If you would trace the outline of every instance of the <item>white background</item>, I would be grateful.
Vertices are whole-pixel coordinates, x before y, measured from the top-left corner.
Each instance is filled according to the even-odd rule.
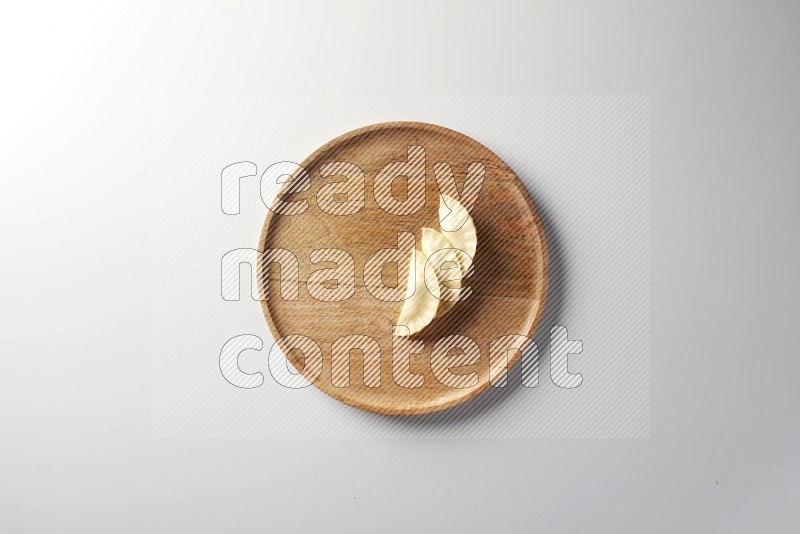
[[[551,2],[533,5],[426,3],[296,5],[288,2],[256,8],[226,4],[31,5],[6,7],[0,22],[3,192],[0,196],[3,371],[0,375],[0,530],[7,532],[160,532],[275,531],[394,532],[442,530],[481,531],[792,531],[799,493],[798,363],[792,337],[798,323],[797,180],[800,77],[797,3],[690,2],[655,5],[636,2]],[[159,182],[197,172],[197,184],[205,184],[207,168],[197,169],[191,155],[212,151],[238,127],[250,131],[280,129],[258,105],[273,94],[306,95],[365,93],[389,94],[651,94],[652,337],[651,436],[649,440],[402,441],[152,440],[150,405],[150,295],[151,191]],[[214,153],[225,164],[265,150],[257,135],[231,153]],[[174,202],[191,202],[194,189]],[[298,132],[294,143],[310,142]]]

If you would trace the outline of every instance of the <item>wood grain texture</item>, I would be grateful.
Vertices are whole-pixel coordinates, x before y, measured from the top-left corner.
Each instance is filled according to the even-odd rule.
[[[309,209],[301,215],[290,216],[267,213],[258,250],[282,248],[292,251],[300,261],[300,299],[290,302],[280,298],[277,283],[263,283],[277,278],[279,272],[274,266],[261,271],[262,310],[275,340],[290,334],[301,334],[313,338],[323,351],[323,372],[314,385],[332,397],[357,408],[388,415],[415,415],[438,411],[463,403],[489,388],[489,342],[508,333],[532,336],[542,315],[548,284],[548,256],[543,226],[532,199],[513,171],[498,157],[475,140],[446,128],[424,123],[400,122],[371,125],[342,135],[317,150],[301,164],[311,176],[311,189],[283,198],[308,200]],[[414,337],[425,342],[424,352],[411,358],[411,371],[424,375],[424,385],[417,388],[401,388],[392,378],[392,330],[403,302],[383,302],[370,295],[364,287],[363,272],[366,259],[378,249],[396,247],[398,231],[412,232],[419,242],[423,226],[439,229],[438,210],[440,193],[433,172],[434,163],[450,163],[460,189],[470,162],[484,163],[487,172],[480,196],[471,212],[477,229],[478,245],[474,260],[475,272],[468,282],[474,293]],[[390,162],[406,161],[408,145],[423,145],[426,158],[425,207],[413,215],[401,216],[385,213],[377,204],[372,194],[374,176]],[[320,177],[320,166],[337,160],[355,163],[366,173],[366,205],[359,213],[336,217],[320,210],[315,202],[318,189],[330,180]],[[309,252],[322,248],[341,248],[355,258],[355,295],[343,302],[322,302],[311,297],[304,284],[311,272],[331,265],[310,263]],[[481,349],[480,362],[453,370],[457,375],[478,371],[478,385],[464,389],[446,387],[431,373],[430,351],[438,340],[453,333],[470,337]],[[335,387],[331,381],[331,345],[337,338],[353,334],[370,335],[381,347],[381,387],[373,388],[364,385],[362,355],[359,350],[351,353],[349,387]],[[303,356],[293,350],[286,356],[297,370],[304,372]],[[509,367],[515,364],[522,352],[518,351],[509,357]]]

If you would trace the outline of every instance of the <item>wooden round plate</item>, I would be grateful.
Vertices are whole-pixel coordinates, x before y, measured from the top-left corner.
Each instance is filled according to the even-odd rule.
[[[542,223],[528,191],[509,167],[496,155],[472,138],[440,126],[413,122],[397,122],[372,125],[352,131],[327,143],[300,164],[310,176],[311,187],[301,192],[291,192],[286,183],[279,197],[286,201],[304,199],[309,203],[306,211],[298,215],[275,214],[275,204],[265,219],[258,250],[283,249],[290,251],[299,259],[299,295],[297,301],[281,298],[278,283],[263,283],[281,276],[274,263],[260,269],[263,313],[275,340],[295,334],[311,337],[322,350],[322,371],[318,378],[306,368],[306,358],[300,350],[288,350],[287,359],[323,392],[355,408],[388,415],[415,415],[439,411],[463,403],[491,387],[489,372],[489,350],[491,341],[511,333],[532,337],[542,315],[548,284],[548,254]],[[376,250],[398,247],[398,232],[413,232],[419,245],[422,227],[439,228],[438,211],[440,193],[432,167],[441,161],[450,164],[460,191],[470,163],[481,163],[486,167],[482,190],[471,212],[477,230],[478,244],[474,260],[474,275],[468,280],[472,295],[411,339],[424,342],[424,351],[410,357],[410,371],[424,375],[424,385],[413,388],[403,387],[393,380],[392,357],[392,328],[398,317],[403,302],[385,302],[372,296],[364,286],[364,264]],[[375,175],[391,162],[406,162],[410,145],[425,147],[425,205],[413,215],[399,216],[380,209],[372,193]],[[319,301],[310,295],[305,284],[311,273],[329,265],[310,261],[311,250],[328,248],[344,249],[355,259],[355,292],[349,299],[337,302]],[[343,217],[321,211],[316,200],[320,187],[343,177],[321,177],[320,166],[338,161],[355,163],[365,174],[365,207],[358,212]],[[478,374],[477,385],[459,389],[442,385],[431,370],[431,349],[439,339],[454,334],[467,336],[476,342],[481,352],[479,362],[450,370],[455,374]],[[350,377],[348,387],[337,387],[332,380],[331,345],[336,339],[353,334],[368,335],[380,345],[380,387],[365,386],[363,353],[357,349],[350,352]],[[395,274],[387,267],[382,276],[387,285],[406,283]],[[403,180],[396,180],[391,193],[402,201]],[[522,351],[512,351],[508,359],[509,369],[519,358]]]

